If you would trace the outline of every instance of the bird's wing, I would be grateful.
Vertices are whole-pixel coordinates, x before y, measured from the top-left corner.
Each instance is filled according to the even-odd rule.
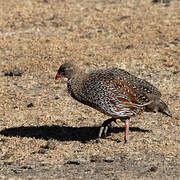
[[[104,71],[96,71],[91,73],[88,78],[84,79],[83,86],[81,94],[84,97],[81,99],[86,99],[86,102],[83,102],[83,103],[95,108],[104,113],[109,115],[114,116],[122,117],[135,115],[141,111],[145,104],[149,104],[149,101],[144,103],[139,102],[137,97],[136,96],[137,92],[136,91],[132,86],[131,88],[131,84],[124,79],[123,76],[117,76],[112,70],[108,70]]]

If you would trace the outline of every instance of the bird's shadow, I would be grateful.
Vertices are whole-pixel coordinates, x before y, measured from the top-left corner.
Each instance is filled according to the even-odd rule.
[[[79,141],[85,143],[88,141],[93,140],[98,138],[99,128],[100,127],[73,127],[63,126],[53,125],[51,126],[45,125],[43,126],[24,126],[9,128],[4,129],[0,131],[0,134],[5,136],[12,137],[10,136],[25,137],[29,137],[38,139],[42,139],[46,140],[53,139],[60,141]],[[115,133],[124,132],[124,127],[113,127],[109,130],[108,131],[108,135],[110,135],[110,133]],[[141,129],[137,127],[130,127],[130,131],[143,132],[150,132],[150,130]]]

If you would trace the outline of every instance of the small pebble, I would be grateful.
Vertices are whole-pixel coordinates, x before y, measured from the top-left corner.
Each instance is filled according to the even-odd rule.
[[[114,162],[114,159],[110,158],[112,157],[107,157],[104,161],[108,163]]]
[[[79,165],[80,163],[76,160],[71,160],[69,161],[65,164],[70,164]]]
[[[45,154],[46,153],[46,149],[42,148],[40,148],[38,152],[40,154]]]
[[[174,71],[173,74],[178,74],[180,71],[180,70],[176,70],[178,71]]]
[[[21,169],[32,169],[32,167],[30,166],[25,165],[21,166]]]
[[[180,37],[176,37],[175,40],[176,41],[180,41]]]
[[[55,96],[55,99],[58,100],[60,98],[57,96]]]
[[[153,166],[148,170],[151,172],[156,172],[158,168],[159,167]]]
[[[73,159],[68,161],[67,164],[72,164],[79,165],[81,163],[85,163],[89,161],[83,158],[76,158],[78,159]]]
[[[27,105],[28,108],[33,107],[35,106],[33,105],[35,104],[31,103]]]
[[[152,3],[169,3],[171,1],[169,0],[152,0]]]
[[[6,76],[21,76],[23,73],[24,72],[20,69],[16,67],[11,70],[6,71],[4,74]]]

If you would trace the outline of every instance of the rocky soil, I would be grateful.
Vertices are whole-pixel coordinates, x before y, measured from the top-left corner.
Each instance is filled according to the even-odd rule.
[[[0,179],[49,179],[116,179],[180,179],[180,73],[180,1],[176,0],[166,1],[132,0],[22,0],[0,0]],[[55,81],[56,72],[60,65],[67,60],[72,60],[80,67],[86,71],[104,67],[118,67],[150,82],[161,91],[163,100],[167,103],[173,115],[173,119],[159,113],[150,113],[146,112],[138,116],[131,118],[130,127],[130,139],[128,144],[123,144],[124,124],[120,121],[114,125],[107,138],[97,139],[99,127],[108,117],[87,106],[80,104],[68,95],[65,78]]]

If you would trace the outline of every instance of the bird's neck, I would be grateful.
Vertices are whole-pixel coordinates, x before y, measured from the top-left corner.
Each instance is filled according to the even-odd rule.
[[[77,66],[75,69],[72,69],[74,70],[66,74],[68,75],[66,76],[68,79],[68,80],[72,79],[76,78],[74,79],[79,79],[83,77],[86,73],[80,69],[79,70]]]

